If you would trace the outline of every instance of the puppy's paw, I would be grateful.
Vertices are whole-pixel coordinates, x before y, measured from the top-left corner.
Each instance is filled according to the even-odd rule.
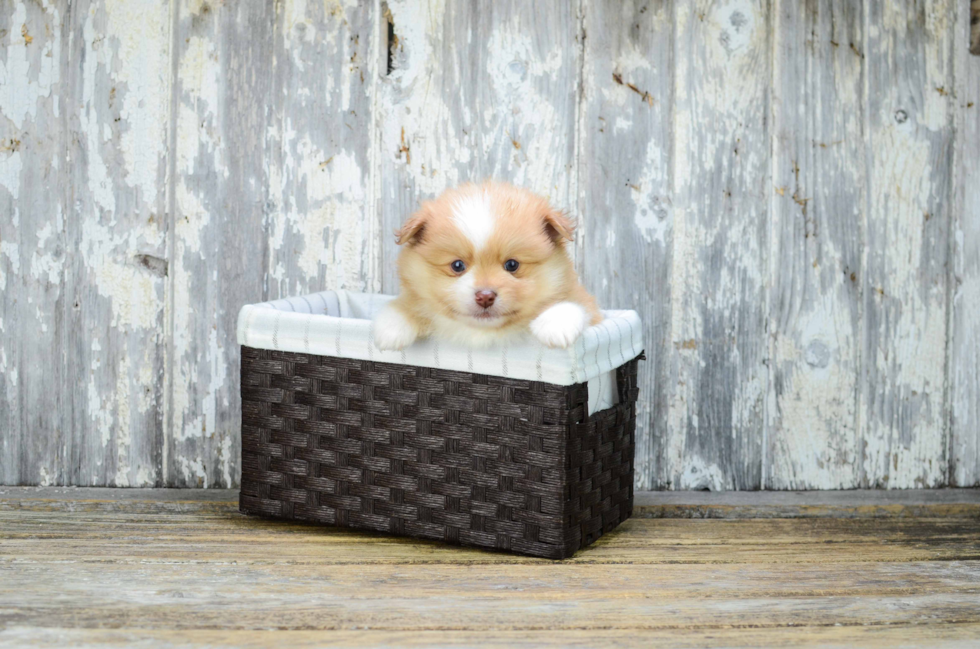
[[[391,306],[386,306],[375,315],[374,322],[374,343],[380,350],[399,350],[413,343],[418,337],[418,327],[396,308]]]
[[[561,302],[549,308],[531,322],[530,327],[532,334],[540,341],[549,347],[566,348],[575,342],[587,326],[589,319],[586,310],[578,304],[571,302]]]

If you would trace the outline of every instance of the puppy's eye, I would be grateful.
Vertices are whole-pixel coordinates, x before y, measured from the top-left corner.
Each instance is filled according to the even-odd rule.
[[[504,269],[509,272],[515,272],[519,266],[519,262],[513,259],[508,259],[504,264]]]
[[[450,265],[452,270],[457,273],[462,273],[466,268],[465,263],[461,260],[454,260]]]

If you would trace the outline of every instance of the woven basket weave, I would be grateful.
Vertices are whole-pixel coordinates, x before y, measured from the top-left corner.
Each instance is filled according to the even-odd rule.
[[[633,470],[637,357],[617,369],[618,405],[589,415],[586,384],[563,386],[473,373],[243,347],[241,374],[242,418],[242,482],[240,508],[243,513],[301,520],[560,559],[591,543],[630,516],[633,502]]]

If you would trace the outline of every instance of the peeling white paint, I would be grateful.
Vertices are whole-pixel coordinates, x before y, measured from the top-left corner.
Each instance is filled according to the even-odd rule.
[[[704,490],[719,491],[727,489],[723,471],[718,465],[705,463],[699,456],[692,456],[684,465],[684,469],[679,479],[679,483],[675,488],[685,490]]]
[[[234,483],[232,472],[232,467],[237,460],[232,447],[232,437],[226,434],[222,436],[218,456],[218,462],[223,479],[223,485],[233,485]]]
[[[85,258],[87,267],[94,275],[94,285],[100,295],[111,300],[112,324],[125,330],[140,329],[156,331],[162,313],[163,303],[158,294],[158,278],[140,268],[132,260],[141,250],[140,242],[158,243],[163,232],[153,227],[118,232],[112,223],[103,225],[93,219],[86,219],[82,225],[82,243],[80,251]]]
[[[82,74],[83,86],[82,102],[85,108],[79,111],[80,127],[86,138],[88,188],[94,201],[100,209],[110,214],[114,213],[116,208],[114,185],[110,177],[110,172],[102,156],[102,141],[99,135],[101,128],[94,105],[103,98],[96,93],[96,84],[100,69],[107,66],[104,50],[100,50],[85,58]],[[94,12],[90,11],[84,23],[83,36],[85,43],[91,44],[105,36],[96,31],[94,24],[95,19]]]
[[[205,251],[201,249],[202,236],[211,221],[210,212],[204,208],[197,196],[188,189],[183,179],[177,182],[176,195],[176,202],[179,217],[176,221],[175,226],[178,243],[179,258],[188,252],[197,253],[203,260]]]
[[[654,141],[650,141],[647,147],[646,158],[643,163],[641,172],[636,180],[631,196],[636,207],[634,214],[634,221],[641,236],[649,243],[657,242],[666,245],[666,236],[671,226],[669,198],[654,195],[653,188],[665,186],[669,171],[667,153]]]
[[[27,28],[29,37],[32,28],[59,29],[62,21],[60,13],[55,6],[44,6],[46,24],[27,26],[26,2],[17,1],[8,24],[12,27],[12,33],[8,36],[10,44],[5,50],[5,56],[0,58],[0,114],[11,122],[18,131],[22,131],[36,121],[38,107],[43,99],[50,97],[53,89],[60,82],[61,42],[60,38],[42,38],[40,34],[29,43],[19,34],[20,29]]]
[[[128,358],[123,357],[117,376],[117,381],[113,397],[116,420],[113,430],[115,434],[115,448],[116,472],[113,479],[114,486],[123,487],[133,486],[130,482],[130,473],[131,469],[129,459],[132,441],[132,435],[131,402],[135,400],[131,390],[131,385],[127,371],[131,364]],[[139,392],[138,386],[135,391]]]
[[[199,458],[189,459],[185,457],[178,458],[181,475],[186,484],[202,488],[208,488],[209,486],[207,473],[203,461]]]
[[[674,82],[674,133],[671,304],[671,359],[665,460],[671,487],[690,479],[685,467],[716,464],[725,447],[730,465],[724,474],[724,488],[757,486],[762,460],[758,434],[765,424],[764,401],[768,385],[763,338],[767,251],[760,231],[767,212],[766,198],[754,186],[767,176],[770,146],[761,129],[766,116],[768,32],[755,26],[765,21],[762,8],[754,2],[735,1],[717,5],[704,17],[693,4],[682,3],[676,7],[676,43],[702,43],[704,49],[683,47],[677,52]],[[702,377],[706,374],[726,388],[708,389]],[[711,421],[703,421],[699,413],[711,413]]]
[[[0,241],[0,255],[6,256],[11,270],[14,275],[18,275],[20,272],[20,249],[17,243],[13,241]]]
[[[14,201],[19,200],[19,196],[22,168],[23,168],[20,151],[14,151],[10,153],[0,153],[0,157],[2,157],[2,164],[0,164],[0,185],[8,191]]]
[[[949,170],[945,134],[951,126],[947,100],[935,104],[932,95],[944,97],[950,31],[928,32],[943,23],[933,16],[919,36],[926,44],[921,55],[899,54],[906,63],[895,68],[878,58],[871,59],[873,119],[869,145],[874,152],[868,220],[866,306],[868,347],[864,351],[864,365],[868,381],[861,394],[861,422],[864,441],[863,468],[868,485],[892,488],[911,488],[942,484],[946,476],[945,404],[946,306],[946,241],[938,246],[929,245],[940,230],[933,229],[949,215],[946,195]],[[872,33],[871,46],[891,54],[908,32],[907,10],[890,4],[875,8],[881,29]],[[914,87],[905,87],[908,76],[925,82]],[[924,104],[923,112],[917,115],[912,108]],[[941,11],[949,12],[949,6],[944,3]],[[914,123],[926,128],[909,128]]]
[[[64,256],[53,252],[44,252],[50,248],[48,241],[59,234],[49,221],[37,234],[38,241],[37,248],[31,257],[31,275],[36,279],[43,280],[52,285],[58,285],[62,279],[64,260]],[[56,220],[57,229],[60,230],[63,226],[63,218],[59,208]]]
[[[773,60],[775,81],[782,90],[773,101],[774,152],[771,203],[769,330],[771,338],[770,383],[767,411],[765,487],[779,489],[850,489],[862,486],[858,401],[861,347],[859,276],[863,276],[858,255],[866,204],[861,188],[866,187],[863,132],[866,114],[861,57],[834,40],[861,46],[861,24],[847,21],[847,7],[830,7],[827,12],[812,12],[791,5],[774,15],[774,48],[782,54]]]
[[[103,451],[108,447],[115,421],[112,395],[104,396],[99,386],[96,376],[96,371],[102,366],[101,345],[97,337],[91,343],[91,370],[87,387],[87,410],[90,420],[94,425],[92,431],[98,434]]]
[[[193,174],[196,157],[203,146],[209,156],[209,165],[213,165],[214,172],[227,177],[229,170],[224,157],[228,152],[220,144],[220,138],[212,126],[219,109],[220,67],[216,43],[198,36],[191,36],[180,59],[178,78],[181,95],[176,122],[177,141],[176,146],[178,171],[183,175],[189,176]]]
[[[112,89],[123,99],[119,114],[125,125],[121,134],[121,147],[127,184],[139,188],[141,199],[148,205],[157,201],[160,163],[164,160],[169,102],[169,58],[158,54],[169,50],[169,28],[166,2],[155,7],[127,0],[105,0],[104,11],[107,18],[106,31],[112,42],[109,48],[100,48],[99,54],[113,55],[119,63],[112,70]]]
[[[729,0],[728,2],[720,3],[713,6],[709,16],[711,24],[709,31],[715,37],[707,42],[711,45],[719,46],[730,57],[751,46],[755,32],[758,10],[755,4],[748,0]]]

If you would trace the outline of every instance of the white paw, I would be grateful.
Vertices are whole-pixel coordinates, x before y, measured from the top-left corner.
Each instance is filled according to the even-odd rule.
[[[566,348],[575,342],[587,326],[588,320],[588,315],[584,308],[578,304],[571,302],[561,302],[549,308],[531,322],[530,327],[532,334],[544,344],[550,347]]]
[[[387,306],[376,314],[373,327],[375,345],[382,350],[399,350],[413,343],[418,338],[418,331],[414,324],[410,321],[395,307]]]

